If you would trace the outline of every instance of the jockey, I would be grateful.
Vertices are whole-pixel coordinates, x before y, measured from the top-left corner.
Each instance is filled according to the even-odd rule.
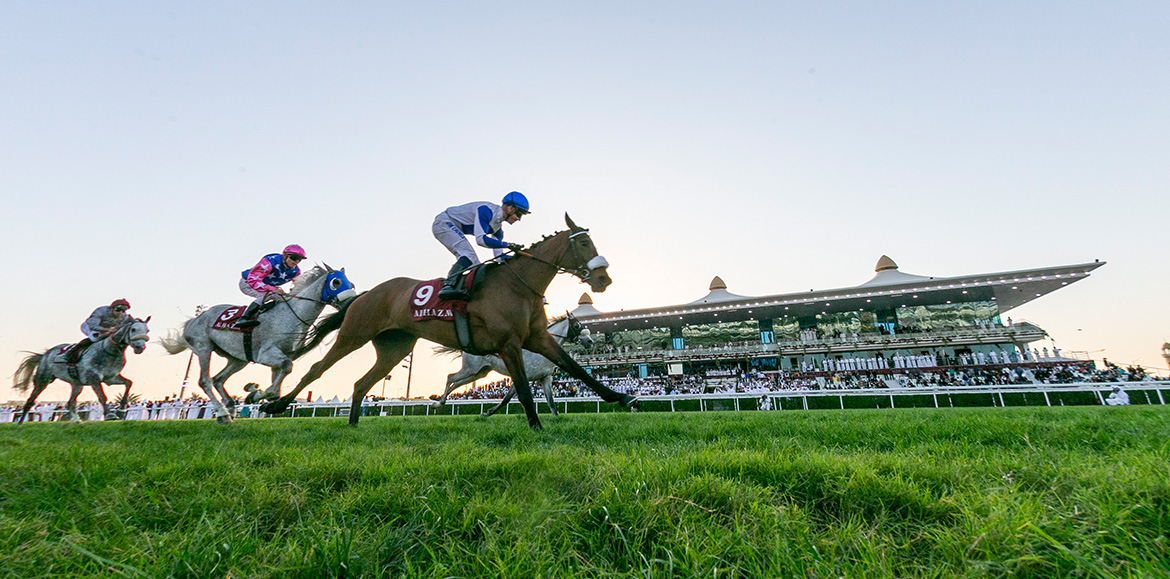
[[[112,334],[123,321],[130,306],[129,302],[124,299],[117,299],[108,306],[101,306],[95,309],[80,327],[81,331],[87,336],[70,349],[67,354],[66,362],[70,364],[76,364],[82,352],[91,344]]]
[[[472,235],[480,246],[493,249],[495,256],[500,256],[505,249],[518,250],[522,246],[503,242],[502,223],[514,224],[530,212],[528,200],[519,192],[514,191],[505,195],[500,206],[490,202],[474,202],[448,208],[435,218],[432,229],[435,238],[458,258],[445,279],[438,295],[442,300],[467,300],[470,296],[463,290],[456,286],[459,274],[468,268],[481,262],[465,236]]]
[[[275,253],[266,255],[252,268],[242,272],[239,287],[243,293],[256,299],[248,305],[240,319],[234,325],[238,328],[249,328],[257,326],[260,322],[256,319],[260,306],[273,294],[281,295],[285,293],[279,286],[291,281],[301,273],[297,264],[307,256],[300,245],[292,244],[285,247],[280,255]]]

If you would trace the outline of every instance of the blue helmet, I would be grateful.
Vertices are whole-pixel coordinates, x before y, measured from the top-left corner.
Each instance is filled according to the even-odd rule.
[[[525,214],[530,213],[529,203],[526,197],[521,193],[517,191],[513,191],[504,196],[501,204],[507,206],[512,206],[520,210],[521,214]]]

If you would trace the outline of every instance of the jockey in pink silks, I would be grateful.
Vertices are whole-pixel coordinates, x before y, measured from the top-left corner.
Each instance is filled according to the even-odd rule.
[[[273,294],[281,295],[285,293],[279,286],[291,281],[300,274],[298,263],[307,257],[304,250],[300,245],[292,244],[285,247],[280,255],[275,253],[266,255],[252,268],[242,272],[239,288],[244,294],[255,298],[234,326],[238,328],[249,328],[257,326],[260,322],[256,319],[260,306]]]

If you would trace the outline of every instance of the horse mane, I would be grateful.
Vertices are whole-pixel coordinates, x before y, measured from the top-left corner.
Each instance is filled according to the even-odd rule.
[[[328,270],[318,265],[296,277],[289,292],[295,295],[316,281],[322,276],[328,273]]]

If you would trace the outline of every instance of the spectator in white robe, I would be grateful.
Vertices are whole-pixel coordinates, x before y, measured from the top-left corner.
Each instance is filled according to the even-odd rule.
[[[1105,401],[1107,405],[1130,405],[1130,400],[1128,394],[1117,385],[1113,385],[1112,388],[1112,392]]]

